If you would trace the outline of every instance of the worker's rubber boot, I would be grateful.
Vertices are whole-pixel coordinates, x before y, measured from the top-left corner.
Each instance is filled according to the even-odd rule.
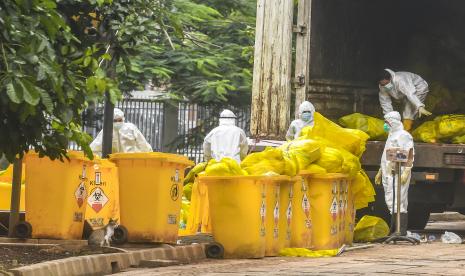
[[[406,236],[407,235],[408,221],[408,213],[401,213],[400,220],[400,231],[402,236]]]
[[[408,131],[409,132],[411,131],[413,123],[413,120],[408,119],[404,119],[403,122],[404,130]]]

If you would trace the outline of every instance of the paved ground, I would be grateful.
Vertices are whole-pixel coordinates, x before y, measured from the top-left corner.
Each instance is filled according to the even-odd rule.
[[[445,229],[463,233],[465,229],[465,221],[436,221],[428,224],[427,228],[438,234],[437,242],[415,246],[407,245],[377,245],[372,248],[347,252],[338,257],[313,259],[307,258],[287,258],[279,257],[256,260],[224,260],[214,261],[210,260],[198,264],[151,269],[133,269],[123,272],[117,275],[134,275],[138,276],[147,275],[219,275],[223,276],[230,275],[350,275],[465,275],[465,244],[455,245],[441,244],[438,230]]]

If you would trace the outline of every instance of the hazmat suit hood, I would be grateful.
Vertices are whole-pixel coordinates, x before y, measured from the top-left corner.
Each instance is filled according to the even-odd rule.
[[[389,125],[391,129],[390,133],[391,132],[396,132],[404,129],[403,126],[401,119],[401,115],[396,111],[391,111],[384,116],[385,120]]]
[[[225,109],[220,113],[219,124],[220,126],[224,125],[228,125],[235,126],[236,124],[236,120],[237,116],[230,110],[229,109]]]
[[[308,111],[306,112],[310,111],[312,113],[312,117],[313,117],[315,110],[314,106],[309,101],[305,101],[301,103],[299,107],[299,116],[301,117],[303,112]]]
[[[113,120],[119,120],[121,119],[124,123],[124,113],[121,109],[117,108],[114,108],[114,116]]]

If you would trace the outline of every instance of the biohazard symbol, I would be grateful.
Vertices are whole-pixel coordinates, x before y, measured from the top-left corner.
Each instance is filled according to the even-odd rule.
[[[177,184],[173,184],[171,188],[170,195],[172,200],[175,201],[179,198],[179,189]]]
[[[109,200],[101,188],[97,187],[91,193],[87,201],[90,207],[97,213],[104,207]]]

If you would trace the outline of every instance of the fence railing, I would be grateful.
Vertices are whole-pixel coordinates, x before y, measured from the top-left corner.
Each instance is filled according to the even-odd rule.
[[[132,123],[138,127],[152,147],[154,151],[168,151],[188,156],[192,160],[196,162],[203,162],[203,139],[214,127],[218,126],[219,114],[223,108],[219,106],[212,106],[181,102],[175,104],[157,100],[128,98],[117,103],[116,107],[120,108],[125,114],[125,121]],[[85,111],[83,115],[83,129],[94,138],[98,133],[103,127],[103,105],[98,105]],[[237,115],[237,126],[243,128],[248,134],[250,123],[250,108],[246,107],[242,108],[238,108],[231,106],[226,106],[230,109]],[[70,145],[70,149],[78,149],[77,145]]]

